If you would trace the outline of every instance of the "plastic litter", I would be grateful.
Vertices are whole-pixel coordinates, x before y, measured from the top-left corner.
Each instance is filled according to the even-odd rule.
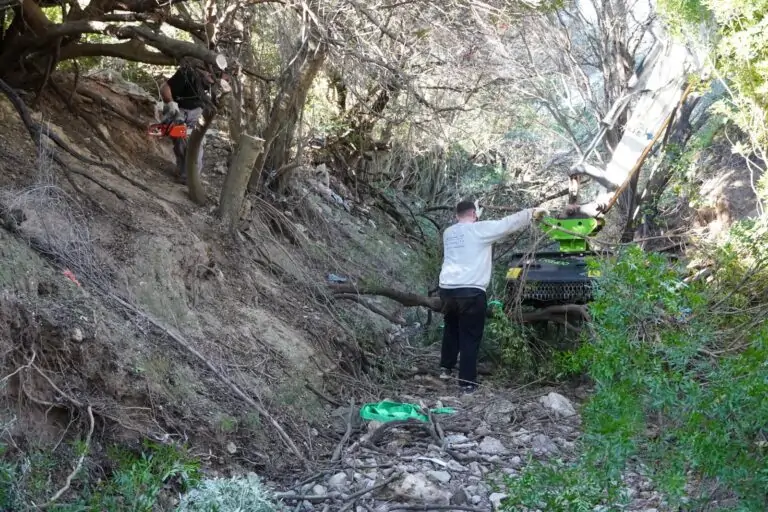
[[[399,421],[414,419],[424,422],[428,422],[428,417],[420,412],[420,408],[416,405],[389,401],[382,401],[378,403],[368,403],[363,405],[360,410],[360,415],[364,420],[371,421],[378,421],[382,422]],[[456,412],[455,409],[444,407],[429,410],[433,414],[452,414]]]
[[[332,273],[327,275],[327,280],[332,283],[345,283],[349,280],[345,277],[339,276],[335,274]]]

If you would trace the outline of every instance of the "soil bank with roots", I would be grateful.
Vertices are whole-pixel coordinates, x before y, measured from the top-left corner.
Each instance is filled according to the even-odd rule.
[[[0,339],[5,437],[20,448],[29,442],[53,447],[67,431],[74,437],[89,430],[88,407],[94,416],[93,447],[149,439],[187,443],[212,467],[277,475],[305,469],[308,462],[333,448],[334,439],[315,433],[325,430],[327,402],[317,396],[358,385],[352,376],[362,374],[367,360],[358,338],[383,339],[393,324],[356,303],[334,301],[325,285],[328,273],[362,275],[374,270],[386,277],[403,270],[416,252],[387,233],[397,234],[392,221],[357,218],[310,186],[296,182],[303,192],[277,206],[256,197],[248,199],[237,234],[227,233],[213,214],[214,206],[197,208],[171,174],[174,163],[169,141],[150,139],[134,122],[152,123],[152,99],[121,93],[120,84],[98,76],[81,80],[79,87],[108,99],[110,110],[76,94],[74,114],[54,98],[44,98],[34,120],[91,159],[114,164],[125,178],[100,165],[84,165],[53,146],[36,147],[9,101],[0,98],[0,209],[3,213],[0,234]],[[215,131],[209,135],[204,174],[210,205],[215,205],[231,146],[230,142]],[[92,179],[66,172],[50,158],[55,151],[74,169],[86,172]],[[401,310],[390,304],[380,306],[396,316]],[[131,115],[133,122],[114,114],[115,108]]]

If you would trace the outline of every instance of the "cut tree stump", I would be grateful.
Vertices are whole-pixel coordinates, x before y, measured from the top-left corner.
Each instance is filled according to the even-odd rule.
[[[257,159],[264,147],[264,139],[244,133],[239,138],[236,152],[224,182],[220,198],[218,213],[223,222],[229,226],[231,230],[236,229],[250,177]]]

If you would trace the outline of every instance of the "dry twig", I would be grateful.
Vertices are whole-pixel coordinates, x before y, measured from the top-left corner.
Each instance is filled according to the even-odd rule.
[[[46,508],[50,506],[64,494],[70,487],[72,481],[79,471],[90,448],[91,440],[95,425],[95,422],[91,406],[86,407],[90,423],[89,431],[86,438],[84,447],[76,465],[72,472],[68,476],[63,487],[58,490],[46,503],[40,506],[40,508]]]
[[[341,440],[337,446],[331,458],[331,462],[336,462],[340,460],[344,445],[347,443],[351,434],[352,430],[352,419],[354,412],[355,408],[355,404],[354,399],[350,399],[349,406],[349,412],[347,418],[346,430]]]

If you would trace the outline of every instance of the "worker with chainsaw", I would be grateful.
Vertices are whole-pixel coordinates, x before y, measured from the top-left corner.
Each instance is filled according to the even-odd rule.
[[[439,281],[439,294],[443,303],[444,327],[441,356],[441,379],[451,379],[460,354],[458,378],[461,392],[472,393],[477,387],[477,357],[484,330],[487,304],[486,289],[490,281],[492,270],[492,245],[510,234],[525,229],[534,219],[539,220],[548,214],[547,210],[539,208],[526,209],[498,220],[479,221],[482,209],[477,202],[463,201],[456,206],[456,223],[446,229],[443,235],[444,255]]]
[[[160,94],[164,104],[162,113],[163,117],[163,123],[174,124],[185,124],[187,128],[186,133],[191,133],[203,112],[203,108],[211,101],[210,96],[211,88],[215,81],[211,73],[201,69],[193,68],[189,63],[180,67],[171,78],[164,83],[160,90]],[[173,137],[173,146],[176,162],[177,172],[182,182],[186,184],[185,160],[187,145],[187,135],[180,137]],[[203,144],[201,144],[197,159],[198,170],[202,170],[203,156]],[[221,79],[224,81],[229,77],[222,75]]]

